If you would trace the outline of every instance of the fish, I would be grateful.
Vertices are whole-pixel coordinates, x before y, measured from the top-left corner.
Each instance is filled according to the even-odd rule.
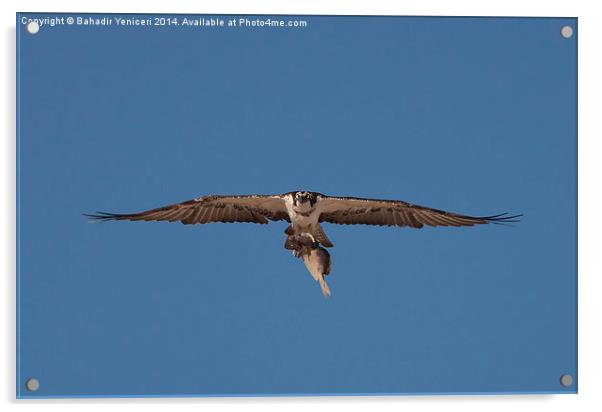
[[[328,251],[319,244],[311,234],[300,233],[302,234],[289,235],[286,242],[287,249],[292,249],[294,256],[302,259],[307,269],[311,275],[320,285],[323,295],[327,298],[331,296],[331,292],[324,278],[330,274],[332,267],[332,260]]]

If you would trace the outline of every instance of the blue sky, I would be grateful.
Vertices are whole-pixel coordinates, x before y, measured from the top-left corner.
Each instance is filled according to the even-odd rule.
[[[563,24],[577,25],[574,19],[307,17],[307,29],[134,28],[55,26],[30,35],[18,24],[19,127],[18,390],[24,396],[503,392],[573,392],[558,385],[562,373],[576,374],[576,37],[565,39],[558,34]],[[524,213],[523,221],[514,227],[400,229],[325,225],[332,243],[333,271],[327,280],[334,295],[326,301],[301,262],[284,249],[284,223],[189,226],[165,223],[87,223],[81,214],[96,211],[133,212],[210,194],[277,193],[300,189],[328,194],[397,199],[466,214]],[[38,393],[24,392],[23,383],[30,376],[41,380]]]

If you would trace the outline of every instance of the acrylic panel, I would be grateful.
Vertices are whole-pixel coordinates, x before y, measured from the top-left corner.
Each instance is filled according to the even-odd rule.
[[[457,17],[56,14],[17,14],[17,397],[273,396],[526,393],[577,393],[577,18]],[[242,220],[248,223],[179,224]],[[389,203],[347,198],[392,199]],[[252,194],[274,197],[231,197]]]

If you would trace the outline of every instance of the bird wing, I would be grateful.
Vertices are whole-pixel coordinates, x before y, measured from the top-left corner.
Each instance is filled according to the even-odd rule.
[[[231,196],[211,195],[158,208],[130,214],[120,214],[101,212],[85,215],[92,220],[106,221],[110,220],[151,221],[179,221],[184,224],[201,224],[215,222],[243,222],[267,224],[269,220],[275,221],[282,220],[289,220],[284,199],[278,195],[249,195]]]
[[[421,228],[425,225],[432,226],[471,226],[479,224],[495,223],[500,224],[517,222],[522,215],[509,215],[505,213],[496,215],[476,217],[449,212],[412,204],[402,201],[359,198],[353,197],[339,197],[321,196],[320,202],[322,209],[319,221],[337,224],[359,224],[385,226],[406,226],[416,228]]]

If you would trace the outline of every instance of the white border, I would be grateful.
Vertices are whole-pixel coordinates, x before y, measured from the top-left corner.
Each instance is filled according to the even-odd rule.
[[[24,410],[40,407],[49,410],[106,408],[109,404],[112,409],[137,408],[153,411],[166,409],[167,404],[179,410],[218,409],[243,407],[247,410],[314,409],[318,411],[341,407],[350,410],[374,409],[395,410],[406,407],[423,410],[508,410],[544,409],[548,411],[584,411],[602,408],[601,350],[602,346],[599,315],[602,311],[600,303],[602,270],[598,256],[602,247],[596,236],[602,229],[598,214],[601,209],[600,194],[600,152],[602,105],[599,100],[602,93],[600,78],[602,71],[600,45],[602,26],[595,1],[542,1],[412,0],[404,1],[368,0],[244,1],[199,1],[171,0],[160,2],[121,0],[87,1],[75,2],[57,0],[51,1],[2,1],[2,79],[4,95],[0,102],[3,130],[1,180],[3,199],[0,203],[1,215],[3,277],[2,314],[0,318],[2,354],[0,384],[4,406]],[[579,294],[579,395],[410,397],[249,398],[73,400],[19,401],[15,400],[15,156],[15,15],[16,11],[81,12],[114,12],[250,14],[427,15],[558,16],[579,18]]]

